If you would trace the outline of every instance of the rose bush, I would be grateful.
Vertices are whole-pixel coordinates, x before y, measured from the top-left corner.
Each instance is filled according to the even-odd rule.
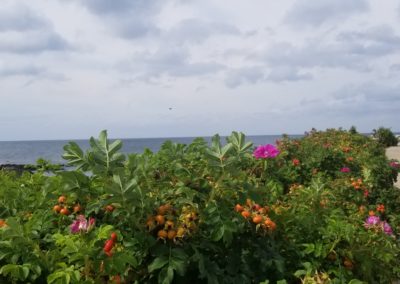
[[[381,146],[369,138],[353,132],[330,129],[326,131],[312,131],[300,139],[283,138],[274,145],[253,146],[242,133],[235,132],[223,143],[217,134],[209,145],[202,139],[196,139],[189,146],[166,141],[157,153],[146,151],[125,156],[119,152],[122,145],[120,141],[109,142],[106,131],[101,132],[98,139],[90,138],[91,148],[84,153],[74,141],[65,146],[64,157],[73,170],[67,171],[55,170],[54,175],[44,175],[42,171],[20,175],[0,171],[0,282],[9,283],[252,283],[360,283],[388,283],[400,277],[399,239],[400,225],[400,193],[393,186],[398,170],[394,161],[388,161]]]

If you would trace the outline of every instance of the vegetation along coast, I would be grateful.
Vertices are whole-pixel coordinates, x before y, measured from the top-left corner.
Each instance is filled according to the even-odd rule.
[[[284,136],[274,144],[253,145],[242,133],[232,132],[225,144],[217,134],[210,144],[200,137],[188,145],[166,141],[157,153],[146,149],[143,153],[121,154],[122,141],[109,141],[105,130],[97,138],[90,138],[90,149],[83,151],[74,141],[65,145],[63,157],[70,169],[54,168],[44,162],[34,170],[19,172],[3,168],[0,172],[0,283],[272,283],[391,283],[400,278],[400,190],[394,184],[400,170],[399,147],[388,147],[395,143],[387,129],[378,129],[372,138],[360,134],[353,128],[347,131],[331,129],[322,132],[314,129],[301,138],[291,138]]]

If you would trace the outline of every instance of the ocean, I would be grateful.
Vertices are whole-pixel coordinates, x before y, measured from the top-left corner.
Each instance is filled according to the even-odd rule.
[[[63,146],[67,144],[70,141],[74,141],[84,150],[89,148],[89,140],[45,140],[43,141],[0,141],[0,164],[35,164],[38,159],[42,158],[53,163],[66,163],[61,157],[63,153]],[[142,153],[146,147],[154,152],[159,150],[161,146],[167,139],[177,143],[189,144],[196,138],[192,137],[181,137],[179,138],[148,138],[126,139],[121,139],[123,143],[122,152],[126,154],[131,153]],[[265,135],[261,136],[247,136],[245,141],[252,141],[254,145],[269,144],[267,143],[274,144],[276,140],[281,138],[281,135]],[[203,137],[206,141],[210,142],[212,137]],[[289,135],[294,138],[301,137],[303,135]],[[221,137],[221,141],[224,142],[226,137]]]

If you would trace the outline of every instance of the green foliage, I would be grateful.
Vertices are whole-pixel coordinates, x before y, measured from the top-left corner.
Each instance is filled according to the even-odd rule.
[[[389,128],[380,127],[376,130],[377,129],[373,129],[373,136],[382,146],[387,147],[393,146],[397,146],[398,142],[398,140],[394,134]]]
[[[40,163],[43,171],[19,175],[0,171],[0,283],[141,283],[389,283],[400,277],[400,248],[399,244],[400,220],[400,192],[392,187],[397,172],[390,166],[383,149],[378,143],[354,131],[329,130],[325,131],[313,130],[301,139],[290,139],[286,136],[277,144],[281,154],[274,158],[257,160],[253,156],[253,146],[242,133],[233,132],[224,144],[218,135],[213,136],[210,146],[202,139],[196,139],[189,146],[166,141],[156,154],[148,150],[126,156],[118,152],[122,146],[120,141],[109,142],[106,131],[101,132],[98,139],[90,138],[90,148],[84,152],[74,141],[65,146],[64,159],[75,169],[68,171],[54,170],[54,175],[43,175],[50,168],[46,160]],[[369,210],[392,226],[393,234],[386,234],[380,226],[369,228],[364,226]],[[90,217],[96,222],[88,226]]]

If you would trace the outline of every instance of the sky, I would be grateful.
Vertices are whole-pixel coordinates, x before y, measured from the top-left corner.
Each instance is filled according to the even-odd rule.
[[[86,139],[107,128],[110,138],[164,137],[225,135],[233,131],[241,131],[248,135],[289,134],[301,134],[313,128],[321,129],[356,126],[360,132],[368,132],[383,125],[400,132],[400,2],[395,0],[376,1],[370,0],[284,0],[278,1],[196,0],[1,0],[0,11],[0,140]]]

